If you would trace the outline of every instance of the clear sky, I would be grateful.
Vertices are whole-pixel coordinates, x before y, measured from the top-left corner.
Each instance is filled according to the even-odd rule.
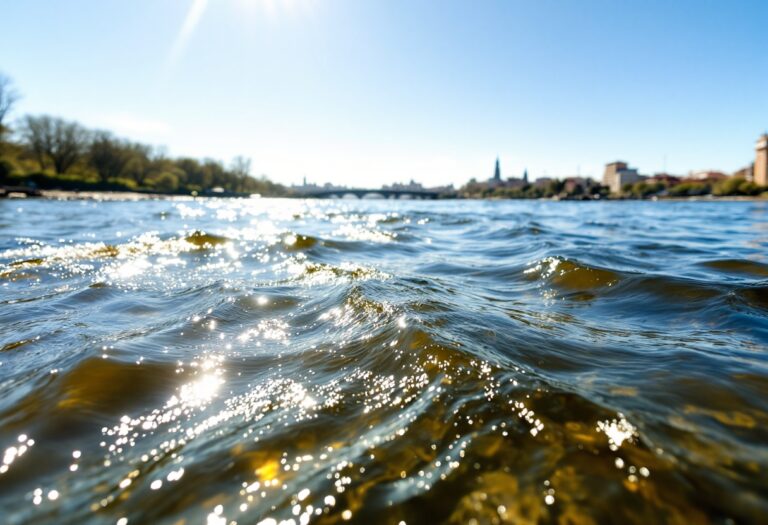
[[[735,170],[752,162],[756,137],[768,128],[768,1],[722,0],[531,0],[527,1],[317,0],[0,0],[0,70],[12,78],[23,96],[14,115],[48,113],[110,130],[129,138],[165,146],[170,154],[228,160],[239,154],[251,157],[253,172],[286,184],[308,180],[364,186],[414,179],[430,185],[489,178],[498,153],[504,177],[519,176],[525,167],[532,177],[582,174],[600,177],[604,163],[621,158],[647,174],[664,169],[676,174],[695,169]]]

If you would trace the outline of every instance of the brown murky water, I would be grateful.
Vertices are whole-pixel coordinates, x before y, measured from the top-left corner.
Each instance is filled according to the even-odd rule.
[[[3,523],[329,524],[334,523],[558,523],[765,523],[768,515],[768,205],[764,203],[621,203],[294,201],[264,199],[113,202],[4,201],[0,203],[0,517]]]

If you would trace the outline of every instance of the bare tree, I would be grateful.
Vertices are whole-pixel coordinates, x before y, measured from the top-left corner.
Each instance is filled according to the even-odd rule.
[[[62,119],[48,116],[28,116],[23,119],[20,131],[22,137],[44,170],[51,164],[57,174],[65,173],[84,156],[89,142],[89,132],[78,124],[74,122],[69,122]]]
[[[243,191],[245,186],[246,179],[250,176],[251,168],[251,159],[242,156],[238,156],[233,159],[230,168],[230,172],[235,176],[237,183],[238,191]]]
[[[236,156],[233,160],[230,167],[231,172],[239,177],[245,177],[250,175],[251,167],[251,159],[241,156]]]
[[[13,87],[11,79],[0,72],[0,139],[1,141],[7,129],[5,122],[6,118],[19,98],[17,91]]]

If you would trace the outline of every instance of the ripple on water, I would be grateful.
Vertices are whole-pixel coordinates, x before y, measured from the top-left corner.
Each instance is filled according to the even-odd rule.
[[[750,260],[742,259],[722,259],[703,262],[702,266],[723,272],[723,273],[741,275],[748,277],[762,278],[768,277],[768,264]]]
[[[191,199],[135,203],[92,203],[97,211],[115,216],[77,237],[72,220],[56,230],[71,208],[51,208],[52,202],[21,203],[53,217],[43,231],[28,223],[2,240],[0,267],[2,337],[0,351],[0,501],[7,523],[253,523],[656,523],[760,523],[768,512],[764,479],[767,418],[765,359],[765,265],[758,260],[760,209],[749,207],[759,226],[734,221],[725,236],[712,229],[693,239],[711,219],[712,207],[653,203],[390,203]],[[695,225],[668,220],[675,209]],[[0,225],[17,222],[0,206]]]

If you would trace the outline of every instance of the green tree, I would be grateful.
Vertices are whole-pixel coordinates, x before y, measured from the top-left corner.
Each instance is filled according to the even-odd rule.
[[[634,184],[631,189],[629,193],[633,196],[638,198],[642,198],[659,193],[664,187],[661,183],[649,183],[641,181]]]
[[[40,165],[45,170],[50,164],[58,175],[65,173],[73,166],[82,159],[87,151],[90,133],[76,122],[71,122],[58,118],[47,116],[35,116],[27,115],[22,122],[20,133],[26,144]]]
[[[669,190],[669,194],[672,196],[697,196],[709,194],[711,191],[711,186],[705,183],[687,182],[673,186]]]
[[[760,186],[753,182],[744,180],[738,185],[738,190],[741,195],[746,195],[750,196],[759,195],[764,190]]]
[[[545,194],[549,197],[553,197],[560,194],[564,188],[564,182],[556,179],[548,181]]]
[[[146,185],[147,178],[151,177],[153,173],[157,173],[173,166],[171,161],[161,157],[156,160],[151,158],[152,154],[152,147],[139,143],[126,143],[125,148],[128,161],[125,167],[123,176],[134,181],[140,186]]]
[[[163,192],[176,192],[179,188],[179,180],[178,173],[174,171],[166,171],[152,175],[152,178],[147,179],[147,183],[151,185],[152,188]]]
[[[123,175],[126,167],[131,160],[130,153],[125,146],[108,132],[96,132],[89,148],[89,163],[96,171],[99,175],[101,181],[105,182],[113,178],[117,178]]]
[[[190,185],[200,189],[203,189],[212,187],[212,181],[207,174],[203,171],[199,161],[197,159],[189,158],[180,158],[175,161],[175,165],[184,172],[186,181]]]
[[[720,181],[713,186],[713,194],[720,196],[728,196],[743,195],[748,196],[760,194],[761,190],[759,186],[752,182],[740,177],[730,177],[730,178]]]

